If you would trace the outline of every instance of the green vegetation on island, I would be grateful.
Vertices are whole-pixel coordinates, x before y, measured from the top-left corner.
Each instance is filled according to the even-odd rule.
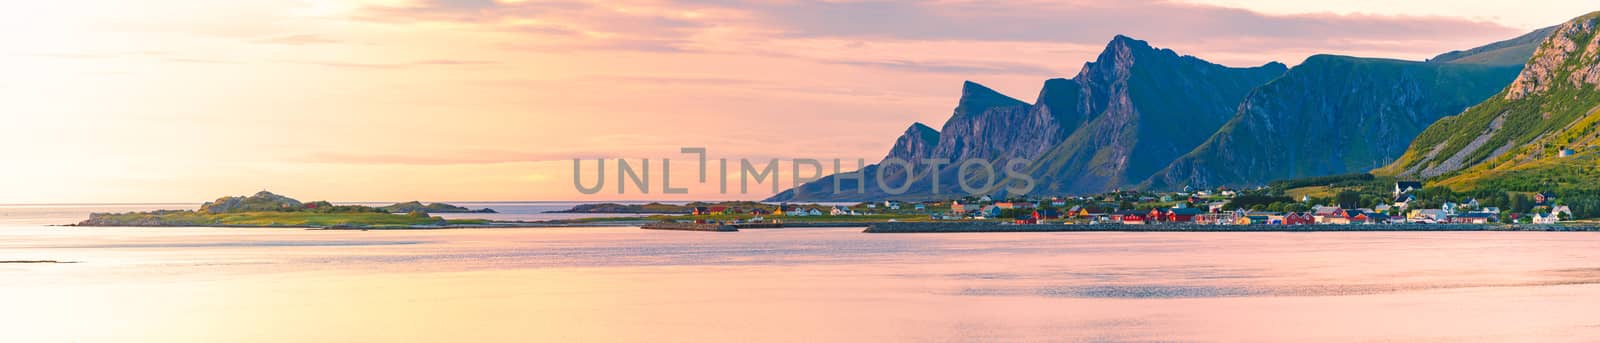
[[[449,225],[477,225],[490,224],[488,220],[470,219],[450,220],[428,215],[427,207],[421,207],[424,211],[415,210],[402,213],[391,212],[385,208],[406,208],[400,204],[379,208],[355,205],[335,205],[326,201],[303,202],[265,191],[250,196],[224,197],[204,204],[197,210],[165,210],[145,212],[115,213],[92,213],[89,219],[76,224],[80,226],[214,226],[237,227],[322,227],[389,228],[441,227]],[[459,208],[449,204],[432,204],[445,208]]]

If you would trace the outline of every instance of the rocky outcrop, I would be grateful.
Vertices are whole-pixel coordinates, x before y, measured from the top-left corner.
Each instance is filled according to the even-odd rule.
[[[489,208],[475,209],[471,209],[446,203],[434,203],[424,204],[419,201],[410,201],[377,208],[386,212],[393,213],[498,213],[494,210]]]
[[[303,203],[295,199],[279,195],[264,190],[248,197],[238,196],[232,196],[219,198],[201,205],[200,212],[219,213],[263,211],[273,211],[296,210],[305,207]]]
[[[1600,84],[1600,66],[1592,63],[1596,57],[1596,50],[1600,48],[1595,43],[1600,37],[1593,34],[1596,23],[1593,19],[1571,21],[1557,27],[1555,32],[1547,39],[1529,62],[1523,71],[1507,90],[1506,100],[1516,100],[1546,92],[1559,81],[1558,77],[1565,76],[1571,86],[1579,86]]]

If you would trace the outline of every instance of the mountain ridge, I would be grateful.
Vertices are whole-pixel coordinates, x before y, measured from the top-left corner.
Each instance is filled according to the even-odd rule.
[[[1081,148],[1061,148],[1062,143],[1075,139],[1100,144],[1109,142],[1112,148],[1137,156],[1160,154],[1176,156],[1204,138],[1203,134],[1173,133],[1182,140],[1170,145],[1157,138],[1140,143],[1135,139],[1122,139],[1116,131],[1131,129],[1134,136],[1146,134],[1167,135],[1179,121],[1173,117],[1199,107],[1208,110],[1202,123],[1213,129],[1225,122],[1225,116],[1248,89],[1274,78],[1288,68],[1279,62],[1244,68],[1225,67],[1167,49],[1158,49],[1143,41],[1117,34],[1094,61],[1087,62],[1075,77],[1047,79],[1034,103],[1029,105],[971,81],[963,82],[962,96],[948,121],[938,131],[938,142],[928,154],[925,146],[910,144],[909,131],[902,134],[885,158],[898,157],[920,168],[922,158],[938,158],[953,161],[976,159],[987,161],[1000,170],[1011,159],[1035,161],[1057,151],[1081,153]],[[948,165],[936,170],[921,170],[910,176],[899,166],[886,167],[882,161],[861,169],[866,185],[858,185],[855,179],[830,176],[774,195],[768,201],[853,201],[886,198],[909,199],[935,197],[933,177],[938,177],[939,196],[964,193],[956,183],[959,165]],[[1067,161],[1061,165],[1074,170],[1096,168],[1121,172],[1126,166],[1111,161]],[[1036,174],[1040,184],[1055,184],[1056,169],[1028,166],[1027,172]],[[906,194],[893,195],[875,184],[880,175],[891,188],[912,179]],[[1149,119],[1136,113],[1133,97],[1145,99]],[[1110,188],[1109,184],[1081,186],[1078,190]],[[832,194],[835,181],[849,194]],[[1140,172],[1153,171],[1159,167],[1140,166]],[[1165,83],[1161,80],[1190,79],[1185,82]],[[863,193],[848,192],[865,188]]]
[[[1141,183],[1140,188],[1169,189],[1191,186],[1202,187],[1260,185],[1272,180],[1351,173],[1372,169],[1398,157],[1418,133],[1440,118],[1456,113],[1491,96],[1514,78],[1520,67],[1479,64],[1448,64],[1321,54],[1309,57],[1280,78],[1256,89],[1241,103],[1237,114],[1208,140]]]
[[[1253,67],[1226,67],[1123,35],[1114,36],[1093,62],[1088,60],[1074,77],[1046,79],[1033,103],[1027,103],[972,81],[962,82],[962,95],[948,120],[937,130],[917,122],[903,131],[881,161],[861,168],[859,177],[827,176],[776,194],[766,201],[842,201],[943,199],[967,194],[956,185],[960,160],[984,160],[1000,170],[1012,158],[1030,161],[1022,171],[1034,179],[1034,194],[1062,195],[1095,193],[1125,188],[1170,189],[1186,186],[1257,185],[1282,178],[1329,175],[1373,169],[1404,154],[1411,141],[1437,121],[1468,109],[1521,76],[1522,64],[1512,64],[1540,38],[1549,36],[1560,27],[1551,27],[1471,49],[1445,53],[1426,61],[1317,54],[1292,69],[1276,61]],[[880,178],[890,187],[905,185],[907,191],[897,195],[876,185]],[[927,168],[929,159],[945,159],[951,162],[937,169]],[[979,193],[1003,196],[1007,192],[999,187]],[[1316,141],[1283,143],[1290,138]],[[900,161],[917,169],[909,174]],[[1525,87],[1530,89],[1549,82],[1539,81]],[[1319,150],[1318,143],[1337,147]],[[1311,126],[1328,132],[1305,131]]]

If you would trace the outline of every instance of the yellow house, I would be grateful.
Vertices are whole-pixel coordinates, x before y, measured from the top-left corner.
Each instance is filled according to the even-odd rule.
[[[776,216],[781,216],[785,215],[783,206],[781,205],[774,209],[771,215]]]

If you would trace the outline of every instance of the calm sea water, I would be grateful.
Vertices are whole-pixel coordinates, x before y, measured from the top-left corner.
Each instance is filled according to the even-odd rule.
[[[0,260],[59,260],[65,264],[0,264],[0,342],[685,342],[818,341],[1315,342],[1418,341],[1439,342],[1595,342],[1600,335],[1600,234],[1543,232],[1378,233],[1168,233],[862,234],[859,229],[785,229],[719,233],[656,231],[620,228],[400,231],[311,231],[290,229],[158,228],[79,228],[43,226],[77,221],[89,212],[193,207],[189,205],[0,207]]]
[[[78,205],[74,204],[52,205],[0,205],[0,226],[39,225],[58,225],[75,223],[86,219],[91,212],[129,212],[159,210],[189,210],[198,208],[201,204],[173,203],[159,204]],[[541,202],[452,202],[452,204],[473,209],[488,208],[495,209],[498,213],[447,213],[435,215],[448,218],[472,218],[515,221],[533,221],[603,217],[632,216],[627,214],[555,213],[548,212],[569,209],[584,202],[539,201]],[[373,206],[386,206],[395,202],[349,202],[339,204],[349,204]],[[625,204],[640,203],[638,202],[620,202]],[[675,204],[682,203],[664,202]]]

